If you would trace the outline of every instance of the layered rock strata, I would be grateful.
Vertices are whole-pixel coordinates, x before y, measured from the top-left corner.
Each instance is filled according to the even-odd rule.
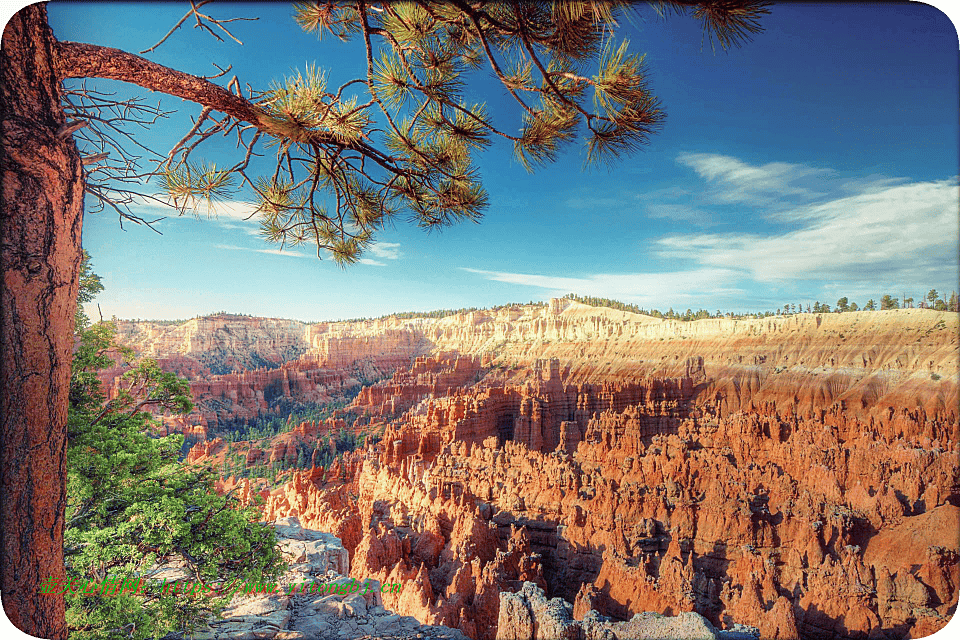
[[[298,321],[219,314],[212,316],[197,318],[177,324],[121,321],[117,322],[118,338],[122,343],[132,347],[145,357],[158,358],[183,357],[199,363],[210,372],[218,374],[267,366],[275,366],[294,359],[306,351],[309,345],[308,326]]]
[[[221,315],[195,319],[176,325],[122,321],[118,323],[118,340],[136,350],[139,355],[157,359],[163,369],[189,379],[196,410],[184,419],[167,421],[167,432],[185,432],[190,442],[196,442],[197,431],[187,427],[203,426],[203,432],[284,413],[303,405],[318,405],[341,399],[365,384],[389,376],[401,368],[406,369],[417,356],[429,352],[432,346],[421,333],[400,323],[395,327],[382,327],[376,323],[325,323],[310,325],[296,321]],[[108,394],[115,394],[122,384],[123,365],[101,372]]]
[[[362,392],[352,409],[386,425],[381,445],[346,456],[331,470],[302,472],[280,489],[262,491],[268,519],[289,515],[343,538],[355,577],[408,581],[402,596],[385,595],[385,605],[419,619],[459,628],[472,638],[494,638],[498,632],[501,593],[520,592],[527,581],[572,604],[574,621],[602,614],[624,623],[647,611],[671,616],[694,611],[718,629],[757,628],[762,638],[914,638],[942,627],[955,608],[960,574],[960,490],[958,486],[957,315],[923,310],[804,315],[753,320],[662,321],[560,301],[549,307],[466,313],[415,327],[435,353]]]

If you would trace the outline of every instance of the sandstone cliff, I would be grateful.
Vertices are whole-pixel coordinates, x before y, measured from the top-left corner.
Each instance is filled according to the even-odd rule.
[[[189,320],[179,324],[121,321],[117,323],[119,340],[147,357],[162,358],[181,356],[195,359],[213,373],[222,373],[279,364],[294,359],[307,350],[308,342],[308,326],[298,321],[229,315],[222,314]]]
[[[118,341],[133,348],[138,355],[157,359],[162,367],[189,379],[196,409],[187,419],[168,421],[168,431],[184,432],[194,442],[198,434],[273,415],[285,415],[298,406],[322,405],[348,396],[362,385],[380,379],[408,366],[415,357],[430,352],[432,346],[411,322],[322,323],[313,325],[287,320],[218,315],[173,324],[122,321],[118,323]],[[117,388],[125,368],[120,366],[100,372],[109,393]]]
[[[315,328],[310,349],[300,360],[354,362],[328,345],[350,344],[355,353],[371,353],[378,334],[395,346],[391,376],[362,390],[351,408],[359,427],[383,427],[381,444],[345,456],[334,469],[298,472],[287,485],[263,492],[267,519],[296,515],[308,526],[337,534],[350,554],[354,576],[408,581],[403,594],[384,596],[385,606],[428,623],[457,627],[473,638],[497,638],[502,593],[520,592],[525,581],[571,603],[574,620],[603,615],[625,622],[648,610],[671,616],[694,611],[719,630],[747,624],[768,638],[916,637],[942,627],[955,608],[960,577],[960,489],[958,485],[958,315],[922,310],[803,315],[752,320],[663,321],[559,300],[549,307],[523,307],[415,322],[390,320]]]

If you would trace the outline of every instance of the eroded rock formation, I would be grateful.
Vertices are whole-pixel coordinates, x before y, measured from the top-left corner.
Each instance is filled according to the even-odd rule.
[[[421,332],[400,321],[385,324],[378,322],[305,324],[298,321],[223,315],[188,320],[179,324],[121,321],[117,323],[119,341],[133,348],[138,355],[157,359],[163,369],[189,379],[196,410],[185,418],[166,421],[166,432],[184,432],[189,443],[204,439],[208,430],[225,431],[231,425],[250,423],[259,418],[287,413],[299,406],[316,406],[345,398],[365,384],[387,377],[401,368],[406,369],[417,356],[430,352],[432,345]],[[117,393],[126,367],[119,365],[101,372],[108,395]]]
[[[238,592],[223,612],[191,636],[197,640],[314,640],[320,638],[352,640],[357,638],[467,640],[460,630],[420,624],[414,617],[398,615],[384,608],[380,595],[381,585],[371,580],[364,580],[355,593],[335,593],[325,587],[320,591],[304,590],[304,585],[343,585],[343,591],[349,591],[347,553],[338,539],[328,534],[301,527],[296,518],[284,518],[275,523],[278,539],[285,558],[290,564],[289,571],[262,593],[256,592],[265,585],[253,585],[250,593]],[[185,580],[191,577],[183,573],[172,572],[167,578]]]
[[[498,620],[499,640],[552,640],[556,639],[591,640],[641,639],[648,640],[714,640],[718,638],[731,639],[754,636],[737,632],[719,633],[708,620],[696,613],[688,612],[672,617],[666,617],[654,612],[638,613],[628,621],[614,622],[590,610],[580,621],[573,618],[573,607],[567,602],[559,598],[547,599],[542,589],[526,581],[519,592],[513,593],[502,593]]]
[[[279,489],[261,489],[266,519],[297,515],[305,525],[340,536],[351,557],[351,575],[405,583],[403,594],[385,594],[385,606],[424,622],[458,628],[474,639],[498,638],[502,594],[521,592],[526,581],[567,602],[581,634],[603,615],[625,624],[647,611],[669,616],[694,612],[718,629],[756,628],[763,638],[915,637],[942,627],[955,608],[960,577],[960,495],[958,485],[957,314],[918,310],[789,316],[754,320],[668,322],[560,301],[550,306],[465,314],[398,328],[398,322],[356,328],[356,336],[407,330],[423,353],[395,360],[394,375],[362,390],[351,407],[358,429],[382,429],[381,443],[346,455],[332,468],[301,471]]]

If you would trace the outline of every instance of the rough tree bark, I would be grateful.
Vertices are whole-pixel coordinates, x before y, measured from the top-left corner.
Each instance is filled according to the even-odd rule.
[[[65,123],[60,101],[61,89],[54,62],[56,43],[47,22],[45,5],[35,4],[21,10],[4,28],[0,65],[0,112],[2,116],[2,216],[0,220],[0,259],[3,273],[0,288],[0,371],[3,385],[0,394],[0,532],[0,587],[4,611],[15,626],[34,636],[59,639],[67,637],[63,597],[40,594],[44,579],[65,578],[63,544],[65,498],[66,426],[74,314],[78,284],[83,203],[82,162],[71,135],[60,135]]]
[[[246,100],[229,92],[225,89],[202,78],[168,68],[136,55],[114,48],[66,41],[57,43],[57,72],[60,78],[108,78],[136,84],[147,89],[171,95],[212,107],[252,124],[259,124],[263,114]]]

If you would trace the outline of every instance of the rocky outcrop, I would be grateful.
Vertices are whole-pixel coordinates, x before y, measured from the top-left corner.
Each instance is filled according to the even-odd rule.
[[[336,399],[343,399],[345,395],[359,386],[360,382],[348,373],[315,367],[309,363],[299,360],[274,369],[260,369],[246,372],[202,377],[191,380],[190,387],[198,409],[189,417],[194,421],[212,428],[222,425],[249,421],[262,416],[275,415],[285,407],[288,411],[302,404],[324,404]]]
[[[286,414],[299,406],[324,404],[342,399],[361,386],[389,376],[401,368],[406,369],[416,357],[430,352],[432,345],[420,332],[400,322],[385,327],[378,323],[324,323],[311,325],[289,320],[216,315],[175,324],[118,321],[118,341],[136,350],[139,355],[156,359],[164,369],[188,378],[197,409],[186,418],[184,425],[214,429],[273,415]],[[101,373],[109,394],[117,392],[125,367],[119,365]]]
[[[339,539],[330,534],[301,527],[298,518],[291,516],[277,520],[274,524],[282,553],[295,564],[308,563],[311,573],[325,575],[331,571],[340,575],[349,575],[349,555]]]
[[[697,613],[682,613],[676,616],[665,616],[652,612],[638,613],[628,621],[616,622],[590,611],[579,621],[572,617],[573,607],[567,602],[559,598],[547,599],[542,589],[526,581],[517,593],[501,593],[497,640],[555,640],[559,639],[582,640],[677,640],[715,640],[719,638],[732,638],[742,634],[723,634],[717,631],[709,621]]]
[[[425,399],[445,396],[459,389],[468,387],[479,380],[484,372],[484,368],[481,358],[467,356],[461,357],[456,353],[417,357],[409,368],[405,367],[398,369],[390,379],[364,387],[353,403],[356,407],[361,407],[366,413],[383,417],[396,417]]]
[[[277,582],[269,585],[252,585],[250,593],[238,592],[218,617],[190,636],[196,640],[311,640],[322,638],[351,640],[362,637],[391,639],[426,638],[453,640],[469,640],[459,630],[422,624],[410,616],[400,616],[384,608],[380,595],[381,585],[375,581],[365,580],[353,589],[353,581],[347,578],[349,571],[346,552],[338,539],[325,533],[303,528],[295,517],[281,519],[275,524],[279,543],[291,568]],[[304,585],[328,585],[319,592],[310,588],[304,589]]]
[[[788,316],[754,320],[664,321],[561,301],[546,307],[519,307],[416,322],[394,320],[318,326],[309,347],[332,363],[349,360],[331,344],[352,345],[353,353],[371,353],[377,332],[402,355],[384,359],[397,369],[377,384],[365,386],[349,408],[361,428],[383,428],[381,444],[346,455],[330,468],[299,472],[283,487],[261,491],[266,518],[296,515],[305,525],[338,535],[352,559],[352,576],[405,583],[403,594],[383,596],[387,607],[420,620],[458,628],[474,639],[493,639],[498,632],[502,594],[522,592],[525,581],[570,604],[570,621],[550,623],[582,635],[602,615],[615,624],[696,613],[723,634],[756,631],[764,638],[908,637],[941,628],[953,611],[960,582],[960,488],[958,484],[957,314],[918,310]],[[261,453],[264,460],[285,459],[290,448],[282,438]],[[299,426],[298,438],[319,438],[327,424]]]

